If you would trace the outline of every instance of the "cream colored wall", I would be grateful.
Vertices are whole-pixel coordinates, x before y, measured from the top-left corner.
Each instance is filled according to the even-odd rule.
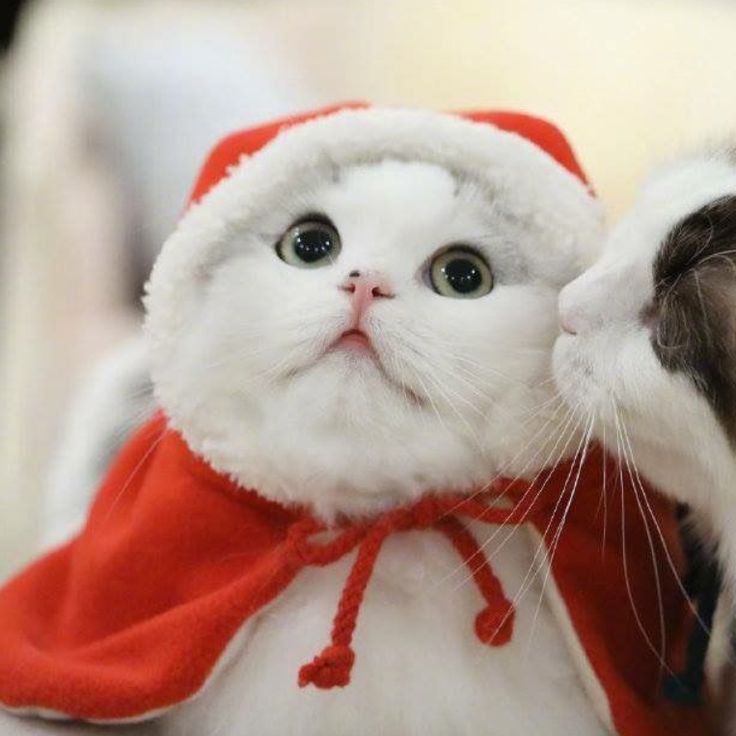
[[[301,48],[320,46],[313,68],[326,79],[335,97],[362,96],[381,102],[443,108],[485,106],[519,108],[550,116],[569,133],[605,202],[615,214],[629,203],[635,186],[653,163],[713,135],[736,134],[736,3],[714,3],[703,0],[507,0],[395,0],[391,2],[342,3],[336,28],[325,28]],[[344,24],[349,33],[330,49],[330,39]],[[350,22],[347,7],[361,7],[357,22]],[[341,73],[329,73],[331,60]]]
[[[0,576],[29,554],[50,447],[66,397],[82,368],[130,327],[114,265],[98,244],[111,248],[120,241],[114,187],[87,157],[72,78],[74,41],[97,27],[159,26],[163,33],[206,25],[214,34],[261,40],[265,51],[286,58],[290,83],[316,105],[337,99],[364,98],[380,103],[441,108],[476,107],[519,108],[551,117],[567,131],[604,202],[616,214],[630,202],[635,187],[651,164],[714,134],[729,134],[736,124],[736,93],[733,82],[736,65],[736,4],[676,0],[258,0],[40,0],[25,23],[20,46],[11,61],[5,97],[8,126],[6,217],[2,243],[6,264],[0,332]],[[84,201],[82,211],[65,203]]]

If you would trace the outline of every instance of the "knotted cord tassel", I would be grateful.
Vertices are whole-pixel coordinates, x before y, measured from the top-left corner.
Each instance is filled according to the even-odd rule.
[[[472,534],[453,514],[458,513],[488,523],[503,525],[520,525],[528,512],[519,506],[508,509],[489,507],[473,499],[434,498],[426,497],[413,505],[392,510],[372,524],[344,529],[336,538],[323,544],[313,544],[308,538],[313,534],[327,529],[319,522],[308,522],[289,539],[294,552],[305,564],[324,566],[332,563],[358,546],[358,553],[342,592],[333,624],[330,644],[310,662],[300,667],[298,683],[301,688],[311,684],[323,689],[347,686],[350,681],[355,654],[351,646],[359,611],[380,550],[386,538],[393,532],[415,529],[435,528],[446,536],[460,555],[487,604],[475,618],[475,633],[481,641],[492,646],[502,646],[512,638],[515,613],[513,605],[505,596],[501,585]]]
[[[513,606],[508,600],[496,607],[488,606],[477,614],[475,621],[475,632],[479,639],[484,643],[494,647],[503,646],[513,638],[513,628],[515,613]]]
[[[333,645],[328,646],[310,662],[300,667],[298,685],[302,687],[312,684],[321,689],[330,689],[334,687],[346,687],[349,683],[353,665],[355,660],[355,653],[349,645]]]
[[[483,552],[470,532],[460,521],[453,517],[446,517],[439,520],[435,525],[452,543],[475,580],[477,586],[487,603],[487,607],[480,611],[475,620],[475,632],[479,639],[490,646],[501,646],[509,642],[513,635],[513,628],[515,613],[512,603],[505,596],[500,580],[493,572]]]
[[[380,526],[373,529],[361,542],[357,556],[343,590],[333,624],[330,644],[309,663],[302,666],[299,672],[299,686],[304,687],[310,683],[325,690],[335,687],[344,687],[349,684],[355,655],[351,645],[361,604],[383,542],[392,529]]]

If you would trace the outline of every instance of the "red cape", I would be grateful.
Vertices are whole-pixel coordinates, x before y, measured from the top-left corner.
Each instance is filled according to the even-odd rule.
[[[442,506],[438,496],[341,531],[343,551],[296,542],[295,530],[317,528],[306,512],[282,507],[235,485],[197,458],[160,415],[142,428],[126,446],[104,482],[83,531],[71,542],[37,561],[0,589],[0,704],[26,712],[56,713],[87,720],[118,721],[155,714],[190,698],[202,688],[226,647],[246,621],[280,594],[307,564],[326,565],[366,539],[379,539],[375,545],[361,544],[358,559],[377,556],[384,536],[413,527],[443,530],[466,560],[476,554],[457,519],[465,515],[497,523],[499,511],[476,504]],[[698,736],[709,733],[702,711],[670,704],[661,696],[662,666],[654,650],[661,638],[651,545],[632,486],[619,476],[617,466],[593,449],[586,460],[551,567],[556,607],[583,649],[585,671],[596,681],[585,688],[604,692],[609,719],[622,736]],[[677,669],[679,650],[692,624],[688,606],[653,530],[665,618],[668,666]],[[533,507],[517,508],[550,546],[565,505],[569,464],[552,470]],[[673,510],[660,496],[648,492],[647,501],[666,538],[676,565],[682,564]],[[476,582],[492,609],[503,597],[488,564],[474,568]],[[347,587],[368,585],[372,561],[354,565]],[[348,682],[323,681],[311,670],[320,657],[301,670],[302,682],[326,686]],[[527,486],[518,482],[497,487],[518,500]],[[337,614],[355,625],[360,603]],[[484,637],[480,615],[475,628],[485,643],[504,644]],[[332,636],[336,645],[344,631]],[[603,488],[604,467],[609,487]]]

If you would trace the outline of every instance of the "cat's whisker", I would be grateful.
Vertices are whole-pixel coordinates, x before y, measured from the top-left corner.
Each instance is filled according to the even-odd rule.
[[[443,376],[450,378],[459,383],[462,387],[466,387],[475,397],[480,399],[489,400],[490,396],[464,377],[462,373],[457,371],[453,372],[440,365],[434,365],[433,371]],[[453,397],[458,399],[461,403],[467,407],[470,412],[480,417],[484,417],[484,411],[469,400],[450,388],[445,384],[443,384],[444,389]]]
[[[122,442],[124,438],[150,418],[157,409],[152,405],[146,404],[145,406],[141,406],[132,411],[127,417],[112,429],[111,434],[111,441],[116,445]]]
[[[523,418],[524,424],[534,419],[538,413],[545,409],[549,409],[552,406],[559,406],[564,405],[564,399],[559,395],[561,394],[555,392],[552,396],[535,405],[531,406],[519,413],[519,417]]]
[[[391,340],[396,343],[402,348],[410,350],[419,357],[426,358],[429,363],[436,365],[447,354],[452,356],[453,370],[459,369],[460,364],[476,369],[478,377],[492,376],[514,385],[527,387],[526,382],[514,376],[510,376],[491,366],[477,361],[462,352],[463,346],[472,351],[476,350],[477,346],[470,343],[465,346],[457,340],[443,340],[436,335],[424,335],[408,329],[401,332],[395,330],[391,332]],[[430,360],[417,345],[431,344],[438,348],[443,348],[444,352],[435,356]],[[525,349],[515,345],[508,349],[516,354],[521,352]],[[536,348],[533,352],[540,354],[545,352]],[[470,374],[475,377],[475,373]]]
[[[539,487],[535,486],[539,478],[544,472],[558,463],[569,447],[570,443],[577,434],[579,429],[578,425],[573,423],[572,427],[568,424],[569,431],[565,437],[564,431],[560,435],[555,446],[547,457],[545,461],[533,478],[528,482],[528,486],[520,498],[519,503],[525,504],[530,493],[534,493],[534,497],[528,504],[527,518],[531,514],[537,502],[546,488],[549,481],[548,477]],[[493,562],[516,533],[518,528],[514,526],[507,528],[500,526],[481,546],[479,551],[483,552],[490,547],[498,536],[505,532],[506,536],[502,539],[500,543],[494,546],[491,553],[487,556],[488,562]],[[562,440],[562,446],[555,460],[552,462],[552,456]],[[570,421],[574,420],[574,413],[570,412]],[[524,476],[519,475],[515,478],[513,482]]]
[[[574,416],[574,410],[561,405],[557,410],[563,409],[566,413],[564,417],[560,422],[561,427],[556,440],[546,459],[539,469],[520,500],[524,502],[531,491],[534,483],[541,473],[548,467],[561,439],[565,434]],[[523,456],[539,435],[543,433],[552,421],[556,420],[556,412],[549,416],[546,420],[517,452],[512,459],[508,461],[509,465],[514,465],[517,460]],[[510,481],[512,483],[524,477],[526,471],[535,461],[544,446],[540,445],[532,456],[528,456],[525,464]],[[505,475],[502,470],[497,473],[482,486],[474,491],[469,498],[473,499],[491,489],[494,483]],[[554,463],[558,462],[565,451],[564,446]],[[449,509],[448,515],[453,514],[453,509]],[[571,435],[576,431],[573,427]]]
[[[547,585],[551,576],[552,567],[565,525],[574,501],[581,475],[589,449],[594,423],[594,416],[591,414],[584,436],[582,448],[574,481],[570,491],[570,497],[564,510],[556,531],[551,543],[548,558],[548,562],[540,591],[539,598],[532,621],[527,642],[527,657],[532,644]],[[563,491],[568,486],[566,481]]]
[[[618,471],[621,499],[621,520],[622,554],[625,585],[630,605],[638,628],[647,646],[657,659],[663,672],[670,676],[674,674],[664,658],[664,652],[654,644],[641,618],[634,596],[629,573],[626,529],[625,498],[626,494],[625,489],[624,464],[618,462]],[[623,454],[623,441],[618,414],[618,407],[614,404],[614,418],[616,434],[617,454],[620,458]]]
[[[624,446],[624,457],[629,478],[632,482],[631,486],[644,527],[651,559],[652,570],[654,577],[659,624],[659,633],[660,657],[662,661],[666,661],[667,647],[666,629],[664,607],[662,596],[662,586],[657,553],[650,528],[649,522],[642,503],[639,492],[634,481],[634,477],[629,463],[628,452]],[[662,673],[660,670],[660,678]]]
[[[109,519],[138,474],[144,468],[146,463],[166,436],[167,427],[163,426],[160,430],[157,437],[153,439],[141,458],[131,470],[126,479],[110,504],[108,511],[102,522],[104,523]]]
[[[400,390],[405,404],[409,407],[414,407],[416,403],[416,395],[410,392],[409,388],[402,382],[400,385]],[[388,360],[396,375],[401,375],[401,367],[396,357],[392,355],[388,359]],[[419,412],[420,421],[426,426],[427,420],[424,412]]]
[[[669,547],[653,509],[634,459],[633,448],[623,419],[619,417],[624,447],[629,457],[633,471],[632,480],[637,486],[642,504],[653,524],[668,566],[679,590],[698,623],[706,633],[711,634],[710,627],[705,624],[682,582],[681,575],[676,566]]]
[[[444,418],[438,408],[432,396],[432,393],[428,389],[418,371],[411,369],[415,379],[421,386],[423,393],[442,427],[449,431],[449,429]]]
[[[520,502],[524,503],[534,488],[534,483],[545,470],[558,462],[566,454],[568,442],[575,434],[578,428],[574,425],[575,409],[563,406],[558,407],[536,431],[523,447],[519,449],[515,455],[507,464],[512,467],[527,451],[539,435],[543,434],[550,423],[557,420],[557,411],[564,410],[566,415],[558,423],[560,427],[555,440],[545,460],[539,465],[536,474],[528,483],[528,487],[522,495]],[[483,486],[475,491],[469,498],[474,498],[491,489],[494,483],[501,478],[506,478],[511,484],[524,478],[528,468],[533,465],[537,465],[536,460],[540,452],[547,446],[540,443],[535,452],[528,456],[526,461],[513,477],[507,479],[506,472],[501,469]],[[569,430],[569,436],[557,453],[560,443]],[[554,454],[556,458],[552,461]]]
[[[476,413],[478,413],[478,409],[469,401],[446,386],[442,386],[431,374],[426,374],[425,377],[430,383],[452,412],[466,429],[471,440],[479,451],[482,449],[482,442],[476,430],[458,408],[452,398],[456,399]]]
[[[534,487],[534,482],[530,483],[528,487],[522,496],[520,503],[526,503],[527,493],[536,492],[532,502],[528,504],[530,510],[544,491],[550,479],[549,475],[538,489]],[[533,567],[541,551],[541,545],[543,545],[557,512],[563,494],[561,494],[554,506],[553,511],[546,529],[543,535],[541,544],[536,550],[532,564]],[[565,443],[562,452],[566,450],[567,444],[577,432],[574,427],[571,435],[565,439]],[[517,527],[515,526],[507,532],[508,537],[502,541],[504,545],[515,532]],[[488,547],[491,541],[490,539],[484,542],[479,548],[479,552],[484,552]],[[466,575],[459,585],[454,586],[453,590],[456,590],[463,585],[467,583],[470,578]],[[488,561],[492,562],[498,552],[495,550],[488,557]],[[501,526],[493,533],[492,538],[499,534],[505,528]],[[576,457],[583,442],[582,436],[575,454]],[[574,420],[574,412],[571,411],[569,417]],[[540,476],[538,472],[535,480]],[[526,579],[526,577],[522,584],[522,588]]]
[[[598,514],[601,508],[603,509],[603,528],[602,533],[601,556],[602,559],[605,553],[607,539],[608,521],[608,464],[604,458],[602,473],[602,484],[598,508],[595,514]],[[603,422],[602,433],[602,446],[606,449],[606,424]]]
[[[460,366],[450,367],[438,363],[433,366],[433,370],[447,376],[449,380],[456,382],[467,388],[480,400],[486,401],[492,405],[493,410],[498,412],[510,420],[515,422],[518,418],[516,414],[512,414],[498,403],[498,398],[487,391],[483,391],[481,388],[465,378],[467,374]],[[487,414],[483,409],[474,405],[453,392],[473,413],[482,418]],[[470,378],[478,378],[471,374]]]
[[[551,422],[556,421],[558,412],[562,410],[565,412],[564,417],[558,422],[559,430],[555,441],[545,461],[540,465],[534,480],[546,469],[558,463],[567,452],[564,446],[556,454],[561,438],[570,430],[571,437],[575,435],[578,429],[576,422],[578,407],[569,407],[564,404],[560,404],[550,413],[547,419],[536,431],[525,445],[519,449],[513,458],[505,464],[512,467],[520,458],[526,454],[531,444],[544,432]],[[536,451],[529,456],[523,467],[509,480],[513,482],[523,479],[528,468],[535,463],[538,456],[550,443],[539,444]],[[497,477],[507,477],[507,473],[502,469]]]
[[[547,538],[556,518],[558,510],[563,501],[564,495],[575,468],[576,463],[582,449],[585,445],[585,433],[578,434],[580,427],[580,418],[576,416],[576,412],[572,412],[571,417],[573,421],[577,419],[577,423],[573,423],[570,433],[566,438],[563,450],[566,454],[566,448],[574,437],[579,436],[578,443],[570,461],[570,467],[561,491],[555,503],[547,525],[541,537],[540,543],[537,547],[530,567],[520,587],[520,595],[522,595],[526,585],[532,572],[539,558],[543,554]],[[542,493],[550,478],[547,478],[538,491],[538,495]],[[496,554],[496,549],[488,559],[493,560]],[[560,461],[558,459],[553,465]]]
[[[546,486],[546,481],[539,489],[535,488],[535,482],[548,465],[549,461],[566,432],[573,414],[572,410],[567,410],[566,418],[568,422],[559,434],[555,444],[543,465],[531,481],[519,500],[519,504],[524,504],[530,493],[534,492],[535,496],[529,504],[531,510]],[[476,553],[469,558],[471,562],[477,555],[482,554],[500,534],[505,532],[507,536],[502,541],[494,550],[492,555],[488,559],[491,563],[495,555],[510,539],[516,533],[516,527],[512,527],[510,530],[503,526],[499,526],[488,539],[483,542]],[[437,586],[441,585],[461,571],[467,572],[466,564],[459,564],[435,582]],[[496,475],[493,479],[472,494],[470,498],[475,498],[491,488],[493,484],[502,475]],[[511,481],[514,482],[523,476],[524,469]],[[454,509],[450,509],[446,515],[452,515]],[[574,428],[571,433],[570,438],[574,435]],[[529,460],[528,464],[534,461]]]
[[[512,605],[514,609],[518,608],[526,593],[530,590],[533,583],[542,568],[542,563],[547,554],[547,539],[564,499],[565,493],[575,468],[576,461],[585,443],[585,435],[581,434],[579,442],[574,453],[568,473],[544,531],[541,536],[526,574],[512,600]]]

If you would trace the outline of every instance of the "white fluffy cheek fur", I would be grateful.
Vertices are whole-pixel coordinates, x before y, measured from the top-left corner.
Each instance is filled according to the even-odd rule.
[[[661,368],[647,343],[647,339],[643,332],[628,332],[625,326],[616,326],[582,335],[561,334],[556,341],[553,354],[553,365],[556,383],[567,404],[584,416],[596,415],[607,423],[612,422],[615,415],[614,408],[629,413],[644,413],[646,403],[650,400],[652,389],[661,391]]]
[[[648,332],[642,328],[629,330],[611,327],[584,336],[560,335],[555,345],[553,363],[556,384],[566,403],[577,410],[583,419],[594,419],[594,434],[612,451],[627,459],[655,484],[684,503],[698,503],[708,495],[708,488],[703,487],[701,469],[705,464],[715,476],[719,474],[719,458],[729,456],[723,433],[706,402],[686,376],[667,372],[658,361],[650,344]]]
[[[175,427],[182,431],[193,448],[244,485],[256,488],[277,500],[311,504],[319,514],[374,512],[377,508],[414,498],[430,489],[463,490],[487,482],[497,471],[518,472],[530,438],[545,412],[534,413],[550,396],[548,355],[554,338],[556,290],[542,286],[500,286],[478,301],[441,298],[421,283],[413,283],[394,299],[374,303],[366,323],[379,360],[360,353],[329,349],[351,320],[348,296],[337,288],[341,271],[333,266],[316,270],[297,269],[281,263],[272,251],[263,249],[234,258],[216,269],[205,289],[202,303],[171,363],[157,368],[157,391]]]

